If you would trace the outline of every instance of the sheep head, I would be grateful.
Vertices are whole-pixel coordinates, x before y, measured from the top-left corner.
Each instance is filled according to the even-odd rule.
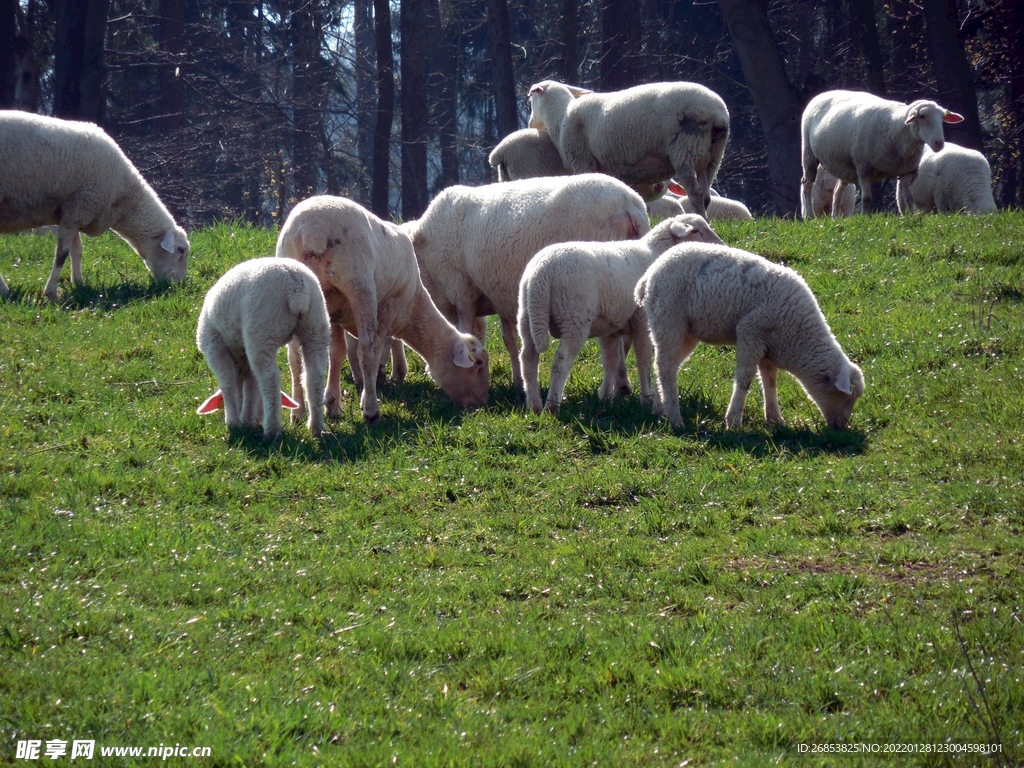
[[[856,365],[846,359],[837,372],[830,376],[825,376],[809,385],[805,382],[805,389],[820,409],[828,427],[839,429],[847,429],[856,402],[863,393],[865,388],[862,370]]]
[[[565,114],[565,110],[572,99],[593,92],[588,90],[548,80],[532,85],[529,92],[531,107],[531,113],[528,125],[532,128],[542,130],[552,130],[549,126],[553,125],[557,128]]]
[[[460,334],[451,347],[450,359],[435,360],[428,372],[461,409],[470,409],[484,406],[487,402],[489,387],[489,356],[483,345],[476,337],[469,334]]]
[[[935,152],[941,151],[944,146],[944,139],[943,124],[956,124],[964,121],[963,116],[942,107],[932,101],[920,100],[914,102],[909,106],[905,122],[919,139],[930,147]]]
[[[696,214],[681,214],[674,217],[664,220],[651,230],[645,239],[650,246],[653,253],[659,254],[683,242],[706,243],[726,245],[713,230],[704,218]]]
[[[139,242],[129,241],[144,262],[152,277],[157,280],[166,280],[170,282],[179,282],[185,279],[190,245],[186,234],[182,228],[173,224],[170,228],[143,239]]]

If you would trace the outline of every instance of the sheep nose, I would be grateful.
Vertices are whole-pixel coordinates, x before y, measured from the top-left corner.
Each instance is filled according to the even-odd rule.
[[[938,152],[942,150],[944,146],[944,140],[938,140],[934,142],[932,147],[934,152]]]

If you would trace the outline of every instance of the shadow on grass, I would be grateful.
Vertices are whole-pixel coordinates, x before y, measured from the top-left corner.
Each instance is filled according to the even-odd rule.
[[[72,286],[62,283],[63,297],[57,304],[52,304],[39,289],[27,289],[14,287],[4,301],[10,304],[18,304],[31,307],[56,306],[69,311],[92,310],[108,312],[123,308],[136,301],[152,299],[170,294],[178,287],[165,281],[142,283],[126,281],[117,284]]]

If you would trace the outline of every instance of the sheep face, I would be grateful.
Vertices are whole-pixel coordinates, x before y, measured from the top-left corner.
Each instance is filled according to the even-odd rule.
[[[944,108],[933,102],[920,100],[909,105],[906,124],[911,127],[915,135],[935,152],[941,151],[944,146],[944,140],[943,123],[956,124],[964,121],[964,117]]]
[[[559,129],[561,120],[565,115],[565,111],[572,99],[593,92],[589,90],[575,87],[552,81],[544,81],[532,86],[529,93],[531,108],[531,112],[528,124],[530,128],[544,130]],[[549,127],[549,122],[555,125]]]
[[[489,359],[488,354],[482,343],[475,337],[468,334],[460,334],[460,338],[453,343],[450,364],[444,364],[430,371],[431,375],[461,409],[471,409],[485,406],[488,398],[489,384]]]
[[[828,427],[839,429],[847,429],[857,399],[864,393],[864,380],[860,368],[853,363],[847,362],[835,376],[825,376],[813,382],[804,384],[808,394],[820,409]]]
[[[664,251],[682,242],[705,243],[725,245],[724,241],[716,234],[704,218],[696,214],[681,214],[663,222],[652,231],[652,235],[656,233],[655,241],[672,241],[659,243],[665,246]]]
[[[153,236],[142,244],[133,243],[153,278],[157,280],[166,280],[170,282],[179,282],[185,279],[190,245],[184,230],[176,225],[161,234]]]

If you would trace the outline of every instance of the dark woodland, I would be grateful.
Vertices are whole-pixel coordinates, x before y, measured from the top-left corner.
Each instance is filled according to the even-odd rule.
[[[793,216],[798,207],[800,113],[814,94],[833,88],[863,89],[903,101],[931,98],[968,118],[946,132],[952,141],[983,150],[992,165],[996,200],[1001,207],[1024,205],[1024,4],[1018,0],[717,0],[395,0],[65,0],[0,0],[0,106],[98,122],[118,141],[181,223],[194,227],[225,219],[265,224],[280,222],[296,202],[318,192],[349,196],[380,214],[415,219],[439,190],[454,183],[479,184],[496,180],[486,155],[505,134],[527,125],[529,85],[548,78],[605,91],[661,80],[692,80],[722,95],[731,112],[732,132],[716,188],[762,215]],[[882,205],[892,207],[892,190],[881,190]]]

